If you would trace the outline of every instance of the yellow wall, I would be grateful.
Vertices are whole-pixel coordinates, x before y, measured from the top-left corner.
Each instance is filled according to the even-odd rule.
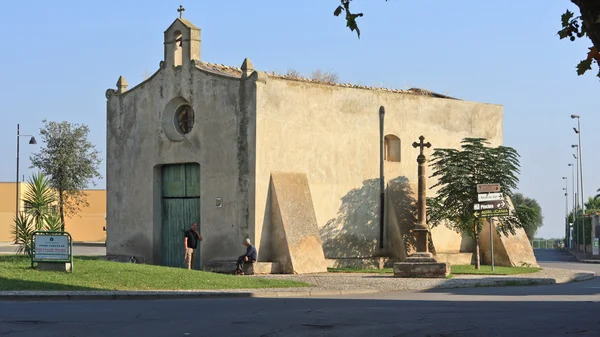
[[[72,217],[65,218],[66,226],[66,231],[70,233],[74,242],[104,242],[106,237],[106,233],[103,229],[106,223],[105,219],[106,209],[106,190],[85,190],[87,197],[88,207],[82,207],[80,212]],[[16,208],[15,197],[15,183],[1,182],[0,185],[0,242],[10,242],[14,241],[14,235],[12,234],[14,229],[14,219]],[[19,191],[22,198],[24,191],[27,187],[27,183],[20,183]],[[21,200],[20,210],[23,211],[23,205]]]

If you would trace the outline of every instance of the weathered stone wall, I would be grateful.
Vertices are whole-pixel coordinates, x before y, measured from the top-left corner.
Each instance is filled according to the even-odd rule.
[[[309,273],[326,272],[327,268],[313,206],[312,197],[305,173],[273,172],[271,180],[271,220],[269,233],[272,240],[262,246],[262,259],[278,261],[281,272],[298,274]]]
[[[219,75],[200,68],[189,60],[177,68],[162,62],[162,68],[149,79],[135,87],[121,94],[108,90],[107,99],[107,253],[111,255],[127,255],[140,256],[154,263],[160,263],[162,214],[161,209],[161,164],[194,162],[200,164],[201,185],[200,228],[204,240],[201,244],[201,263],[214,259],[236,258],[245,248],[240,244],[245,236],[253,237],[253,227],[248,225],[250,214],[249,204],[254,167],[253,158],[248,153],[248,149],[253,147],[254,100],[253,85],[236,78]],[[194,108],[195,122],[192,131],[184,137],[174,131],[174,110],[180,103],[188,103]],[[215,207],[215,197],[223,197],[223,208]]]
[[[379,202],[379,108],[382,104],[386,109],[384,133],[400,137],[400,162],[385,161],[386,182],[406,178],[412,189],[416,192],[418,150],[411,145],[422,134],[435,148],[444,147],[458,148],[464,137],[486,137],[494,145],[502,145],[502,106],[376,90],[352,88],[277,78],[260,73],[257,80],[256,171],[256,194],[255,207],[256,239],[259,245],[271,239],[263,228],[269,220],[269,182],[271,171],[306,172],[309,182],[317,219],[327,258],[368,257],[383,253],[378,249],[379,226],[378,216]],[[433,230],[436,252],[458,252],[468,245],[453,231],[441,227]],[[427,186],[433,186],[434,180],[428,179]],[[428,189],[430,197],[436,192]],[[426,153],[429,158],[431,149]]]

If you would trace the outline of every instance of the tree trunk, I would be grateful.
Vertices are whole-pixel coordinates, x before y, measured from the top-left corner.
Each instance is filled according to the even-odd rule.
[[[64,204],[63,195],[63,191],[59,191],[59,209],[61,224],[61,231],[64,232],[65,230],[64,207],[63,202]]]
[[[476,265],[476,269],[479,270],[480,268],[480,255],[479,238],[479,234],[477,228],[477,220],[474,220],[474,224],[473,222],[474,228],[474,237],[475,245]]]
[[[584,26],[585,26],[588,36],[592,42],[595,47],[600,51],[600,23],[596,23],[600,17],[600,1],[582,0],[570,0],[579,7]]]

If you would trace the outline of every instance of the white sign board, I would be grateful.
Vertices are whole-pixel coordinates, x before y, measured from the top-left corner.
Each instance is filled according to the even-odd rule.
[[[478,194],[478,202],[493,201],[497,201],[504,200],[503,194],[501,193],[480,193],[482,194]]]
[[[501,188],[500,184],[477,184],[477,193],[493,193],[500,192],[500,188]]]
[[[68,236],[64,235],[35,235],[34,242],[35,240],[35,254],[34,258],[37,260],[69,260],[69,251]]]

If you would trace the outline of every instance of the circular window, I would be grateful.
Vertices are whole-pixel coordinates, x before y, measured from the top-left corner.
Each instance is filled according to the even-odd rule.
[[[194,111],[190,105],[181,105],[177,110],[175,114],[175,123],[178,131],[183,134],[188,134],[192,130],[194,123]]]

